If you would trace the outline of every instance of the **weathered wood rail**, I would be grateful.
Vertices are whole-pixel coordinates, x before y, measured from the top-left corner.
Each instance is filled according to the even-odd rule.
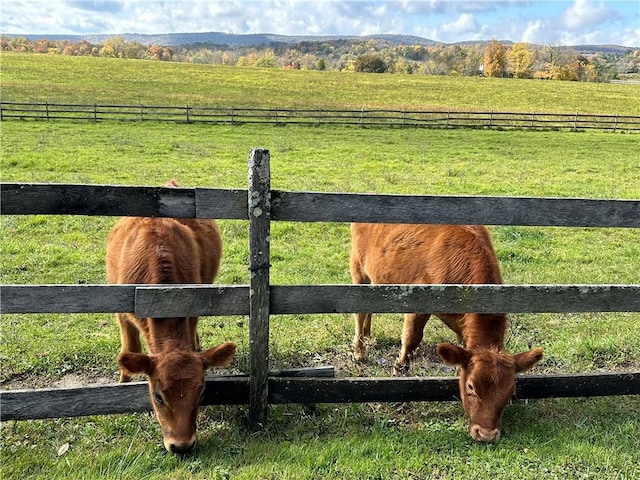
[[[12,102],[2,101],[0,105],[0,120],[52,120],[159,122],[244,124],[315,125],[349,125],[363,127],[436,128],[473,128],[551,130],[569,130],[574,131],[594,129],[615,132],[627,132],[640,131],[640,116],[633,115],[535,112],[472,111],[449,110],[418,110],[362,109],[344,110],[330,109],[258,108],[179,106],[53,103],[45,102]]]
[[[571,227],[610,227],[637,228],[640,224],[640,200],[612,200],[569,198],[473,196],[436,196],[295,192],[270,190],[270,216],[272,221],[323,222],[355,222],[466,224],[548,226]],[[185,189],[172,189],[161,187],[139,187],[55,184],[34,184],[2,183],[0,214],[9,215],[49,214],[56,215],[145,216],[161,216],[191,218],[247,219],[248,200],[246,191],[205,188]]]
[[[132,311],[141,316],[202,315],[249,315],[249,375],[208,378],[204,403],[249,404],[249,417],[254,428],[265,423],[269,403],[365,402],[453,400],[458,394],[455,378],[295,378],[295,372],[269,372],[269,315],[299,313],[348,313],[363,310],[375,312],[437,311],[446,312],[640,312],[640,285],[271,285],[269,281],[269,230],[271,221],[438,223],[640,228],[640,200],[606,200],[553,198],[375,195],[277,191],[270,189],[269,151],[256,149],[250,153],[249,191],[217,189],[181,189],[87,185],[1,184],[0,213],[4,215],[48,214],[87,215],[123,215],[239,219],[249,220],[250,285],[2,285],[0,313],[80,313]],[[0,413],[2,421],[129,412],[150,409],[144,383],[64,389],[6,390],[0,394]],[[517,385],[519,398],[640,394],[640,372],[534,376],[520,376]]]

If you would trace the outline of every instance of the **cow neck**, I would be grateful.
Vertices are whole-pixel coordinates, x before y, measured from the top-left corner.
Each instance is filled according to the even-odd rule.
[[[185,351],[193,351],[195,342],[193,336],[190,330],[187,318],[167,318],[163,319],[149,319],[148,326],[148,334],[146,339],[149,350],[152,355],[157,355],[165,352],[178,350]]]
[[[491,349],[504,350],[504,338],[506,326],[506,315],[502,314],[466,314],[464,324],[463,337],[466,348],[471,350],[482,349]]]

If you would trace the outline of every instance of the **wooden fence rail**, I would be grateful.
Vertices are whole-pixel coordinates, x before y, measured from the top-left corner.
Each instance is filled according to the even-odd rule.
[[[381,313],[400,313],[425,310],[452,313],[478,312],[487,313],[507,311],[514,313],[625,312],[640,312],[640,285],[450,285],[270,285],[268,308],[270,315],[325,313],[352,313],[358,311],[364,303],[371,311]],[[114,313],[131,310],[139,317],[249,315],[249,301],[250,286],[226,285],[221,286],[193,285],[151,286],[143,285],[3,285],[0,314],[25,313]]]
[[[582,227],[640,227],[640,200],[607,200],[572,198],[469,196],[390,195],[302,192],[271,190],[270,200],[271,220],[305,222],[354,222],[512,225]],[[61,184],[35,184],[1,183],[0,188],[0,215],[32,214],[130,216],[161,216],[195,218],[247,219],[248,200],[246,191],[202,188],[180,189],[161,187],[138,187]]]
[[[304,403],[356,403],[379,402],[442,401],[458,401],[458,379],[454,377],[370,378],[300,378],[292,376],[287,372],[275,372],[268,377],[267,398],[269,404]],[[1,393],[2,420],[24,420],[151,411],[147,382],[132,383],[68,388],[56,388],[33,390],[6,390]],[[516,380],[516,398],[526,399],[547,398],[562,398],[640,394],[640,372],[616,373],[560,374],[552,375],[519,375]],[[249,376],[224,376],[207,377],[205,394],[201,405],[245,405],[249,403]]]
[[[31,120],[132,121],[244,124],[250,123],[269,124],[334,125],[349,125],[366,127],[478,128],[505,129],[576,130],[596,129],[615,132],[620,131],[640,131],[640,116],[611,114],[526,112],[436,110],[398,110],[376,109],[345,110],[329,109],[255,108],[175,106],[71,104],[1,101],[0,106],[0,120],[16,119]]]
[[[374,195],[271,191],[268,150],[253,150],[250,156],[249,191],[214,189],[180,189],[83,185],[1,184],[0,212],[4,215],[46,214],[91,215],[128,215],[242,219],[249,222],[250,285],[3,285],[0,306],[1,314],[26,313],[135,312],[139,316],[212,315],[249,315],[249,376],[208,378],[205,402],[248,404],[251,423],[255,428],[265,423],[268,403],[292,403],[453,400],[457,394],[456,378],[293,378],[269,372],[269,316],[278,314],[345,313],[360,311],[382,312],[433,311],[460,313],[469,311],[488,312],[640,312],[640,285],[270,285],[269,280],[269,230],[271,221],[377,222],[571,226],[640,228],[640,200],[614,200],[496,197]],[[134,384],[30,391],[3,391],[0,396],[1,420],[71,416],[149,410],[145,384]],[[640,372],[537,376],[524,376],[518,379],[518,395],[522,398],[640,394]]]

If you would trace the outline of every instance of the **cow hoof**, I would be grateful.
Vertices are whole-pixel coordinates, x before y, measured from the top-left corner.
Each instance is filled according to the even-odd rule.
[[[355,350],[353,354],[355,361],[360,362],[364,362],[366,359],[366,350]]]
[[[408,374],[409,370],[409,363],[400,363],[396,362],[394,365],[394,376],[405,376]]]

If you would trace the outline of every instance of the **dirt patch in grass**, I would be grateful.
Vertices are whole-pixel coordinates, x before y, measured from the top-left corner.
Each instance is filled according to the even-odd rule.
[[[43,376],[31,375],[13,379],[3,382],[1,386],[2,390],[40,389],[53,388],[71,388],[111,384],[118,382],[118,377],[115,373],[112,377],[104,376],[92,376],[88,374],[76,373],[70,373],[58,378],[54,378]]]

